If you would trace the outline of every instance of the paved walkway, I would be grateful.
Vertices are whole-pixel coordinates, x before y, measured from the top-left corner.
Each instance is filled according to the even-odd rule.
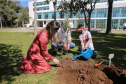
[[[34,29],[27,28],[23,28],[11,29],[6,29],[2,28],[4,29],[0,29],[0,31],[5,32],[34,32]],[[38,32],[40,29],[37,29]]]
[[[34,29],[32,28],[24,28],[10,29],[6,29],[2,28],[4,29],[0,29],[0,32],[34,32]],[[117,28],[117,30],[113,29],[112,28],[112,33],[121,34],[126,34],[126,29],[124,32],[123,29],[118,30]],[[106,29],[97,29],[91,28],[91,31],[96,32],[105,33],[106,31]],[[42,28],[39,27],[38,26],[37,31],[39,31],[43,28],[41,27]],[[74,29],[73,27],[72,31],[76,31],[75,27]],[[87,27],[86,30],[88,30]]]
[[[116,34],[126,34],[126,29],[125,31],[122,29],[118,30],[120,29],[115,29],[117,30],[113,29],[112,28],[111,33]],[[105,33],[106,31],[106,29],[101,30],[103,31],[98,31],[101,33]]]

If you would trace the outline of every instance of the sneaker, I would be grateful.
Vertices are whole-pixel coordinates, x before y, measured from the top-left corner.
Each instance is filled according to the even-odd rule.
[[[62,48],[58,48],[58,51],[59,53],[63,53],[63,49]]]
[[[57,51],[53,51],[53,55],[52,53],[53,56],[57,56]]]
[[[94,59],[97,57],[97,51],[93,51],[93,54],[91,58]]]

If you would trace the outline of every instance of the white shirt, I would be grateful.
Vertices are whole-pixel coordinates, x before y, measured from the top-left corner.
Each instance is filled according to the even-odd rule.
[[[84,34],[80,34],[79,38],[81,42],[82,39],[84,43],[85,46],[86,44],[87,43],[89,38],[93,38],[92,37],[91,34],[89,31],[85,31],[85,33]],[[92,39],[91,40],[91,41],[88,46],[90,48],[92,49],[90,50],[94,50],[94,48],[93,44]]]
[[[123,26],[126,27],[126,23],[124,23]]]
[[[56,38],[61,41],[65,41],[65,37],[69,38],[67,39],[70,40],[71,40],[71,33],[72,32],[68,31],[68,36],[66,31],[64,34],[62,27],[61,29],[61,26],[55,35],[55,39]]]

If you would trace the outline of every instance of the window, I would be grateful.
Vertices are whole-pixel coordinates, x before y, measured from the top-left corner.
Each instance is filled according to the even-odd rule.
[[[54,19],[54,14],[52,14],[52,19]]]
[[[123,7],[121,11],[121,17],[126,17],[126,7]]]
[[[46,21],[44,21],[44,24],[46,24]]]
[[[119,17],[119,8],[113,8],[112,15],[112,17]]]
[[[41,15],[38,15],[38,19],[41,19]]]
[[[43,9],[44,10],[46,10],[45,6]]]
[[[37,11],[39,11],[39,8],[37,8]]]
[[[48,14],[45,14],[45,19],[48,19]]]
[[[64,13],[62,12],[60,12],[60,18],[64,18]]]

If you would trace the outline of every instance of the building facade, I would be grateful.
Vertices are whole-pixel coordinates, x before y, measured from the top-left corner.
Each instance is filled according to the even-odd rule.
[[[100,28],[105,29],[107,26],[107,21],[108,9],[108,5],[107,1],[109,0],[100,0],[96,5],[94,10],[93,11],[91,15],[91,20],[90,27],[93,28]],[[45,27],[47,23],[51,21],[52,20],[54,20],[54,8],[53,3],[52,1],[47,4],[46,2],[45,4],[45,0],[37,0],[37,27]],[[114,28],[119,29],[119,27],[122,27],[124,22],[126,21],[126,0],[112,0],[115,2],[113,2],[112,19],[111,25],[113,29]],[[71,28],[76,28],[79,23],[80,25],[80,22],[84,20],[84,15],[79,13],[75,15],[73,15],[69,18],[69,22],[71,26]],[[28,4],[29,8],[29,17],[32,17],[29,20],[29,26],[33,26],[34,20],[34,1],[30,1]],[[66,14],[64,13],[65,14],[60,14],[60,12],[58,9],[56,12],[56,21],[57,19],[60,23],[65,20]],[[61,2],[61,0],[57,0],[57,5],[56,3],[57,7]],[[87,27],[84,21],[84,27],[87,28]],[[68,2],[71,0],[65,0]]]

